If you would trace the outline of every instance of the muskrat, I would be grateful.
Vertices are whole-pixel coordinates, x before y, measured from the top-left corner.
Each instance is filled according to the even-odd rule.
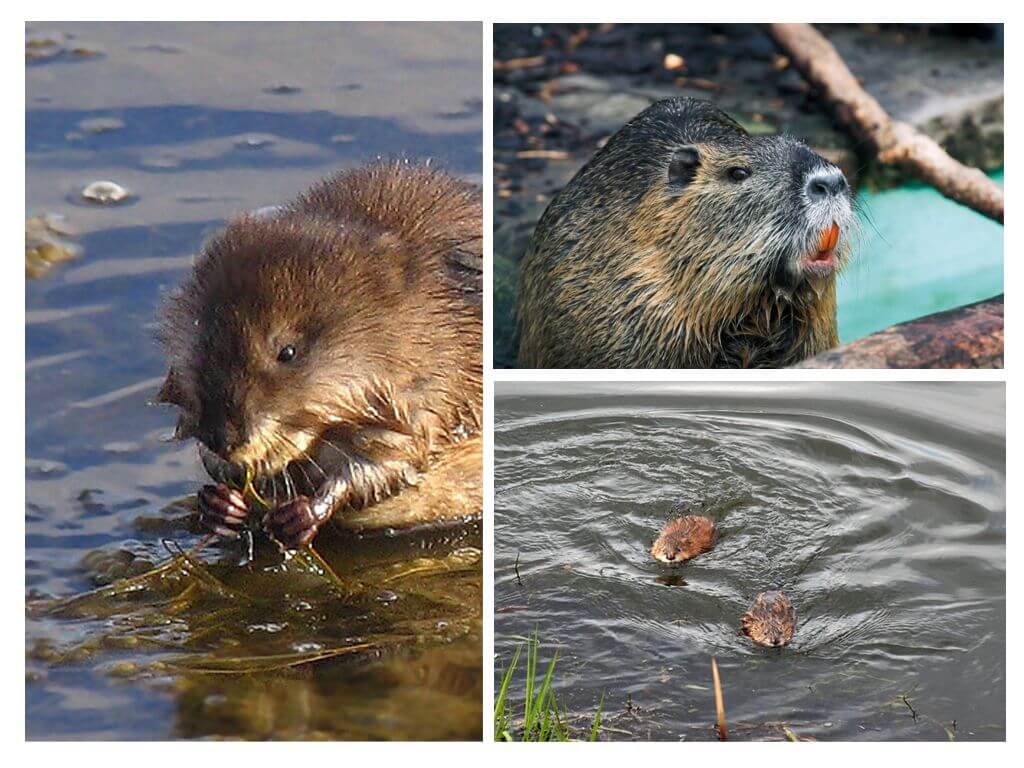
[[[684,562],[712,549],[714,545],[716,531],[715,524],[710,518],[699,516],[688,515],[671,520],[665,524],[659,536],[652,546],[651,553],[656,560],[665,563],[679,563]]]
[[[838,344],[835,277],[847,260],[854,221],[851,190],[841,170],[789,136],[752,136],[709,101],[675,97],[654,103],[618,130],[552,201],[539,221],[521,267],[518,302],[519,362],[523,367],[785,367]]]
[[[779,647],[788,644],[794,635],[796,623],[796,614],[792,603],[781,591],[771,590],[758,594],[741,620],[741,631],[757,644],[769,647]]]
[[[203,464],[215,482],[199,491],[200,521],[213,532],[230,537],[241,531],[256,501],[268,507],[262,525],[277,542],[289,550],[307,543],[337,510],[366,508],[415,483],[437,457],[480,430],[482,401],[481,292],[482,229],[479,190],[440,171],[400,162],[380,162],[323,180],[271,216],[240,215],[204,246],[192,272],[164,306],[160,333],[170,366],[158,399],[181,408],[175,436],[198,439]]]

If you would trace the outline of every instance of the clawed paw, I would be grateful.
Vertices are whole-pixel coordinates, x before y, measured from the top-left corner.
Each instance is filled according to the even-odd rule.
[[[297,549],[309,543],[316,535],[323,520],[316,515],[310,497],[300,496],[269,511],[263,525],[268,534],[272,538],[285,550]]]
[[[204,486],[198,493],[198,501],[199,521],[204,528],[218,535],[229,538],[236,538],[244,527],[248,514],[248,508],[242,493],[223,484]]]

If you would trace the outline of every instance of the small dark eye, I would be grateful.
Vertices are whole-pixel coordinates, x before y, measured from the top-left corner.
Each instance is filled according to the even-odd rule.
[[[277,360],[282,363],[287,363],[293,360],[298,352],[293,345],[287,345],[280,350],[277,357]]]
[[[728,174],[730,179],[735,182],[740,182],[750,177],[751,173],[749,169],[741,167],[734,167],[729,169]]]

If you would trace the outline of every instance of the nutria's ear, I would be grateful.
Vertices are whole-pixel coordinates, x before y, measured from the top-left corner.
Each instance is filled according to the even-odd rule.
[[[700,164],[700,158],[697,148],[693,146],[684,146],[676,149],[669,160],[668,171],[669,190],[679,195],[683,192],[688,184],[692,181]]]

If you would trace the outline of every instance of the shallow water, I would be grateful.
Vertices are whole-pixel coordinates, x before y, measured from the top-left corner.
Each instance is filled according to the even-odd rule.
[[[940,195],[935,189],[921,185],[908,185],[901,188],[876,192],[861,190],[858,200],[861,236],[854,261],[838,281],[838,318],[841,341],[852,341],[898,323],[996,296],[1003,292],[1003,226]],[[1004,176],[1001,171],[991,177],[1002,185]]]
[[[821,739],[1005,739],[1005,398],[1003,384],[839,383],[828,385],[773,382],[761,385],[533,385],[498,383],[495,419],[495,674],[498,679],[520,639],[537,629],[545,662],[557,647],[560,655],[555,679],[560,703],[574,715],[593,713],[603,695],[607,738],[713,739],[710,658],[716,656],[721,669],[727,717],[733,738],[782,738],[781,721],[799,736]],[[716,519],[720,536],[713,551],[679,567],[662,566],[648,556],[652,539],[680,500]],[[760,650],[738,633],[739,618],[758,591],[781,587],[797,607],[798,625],[794,641],[783,650]]]
[[[384,155],[429,159],[476,183],[481,177],[481,30],[478,24],[312,24],[32,23],[27,38],[59,40],[69,52],[26,67],[26,215],[63,215],[84,255],[26,284],[26,587],[30,594],[69,596],[94,586],[78,563],[88,551],[125,549],[156,563],[169,558],[161,539],[170,538],[187,548],[197,540],[166,506],[194,492],[204,477],[193,446],[166,442],[175,418],[170,410],[149,407],[165,368],[153,335],[153,317],[162,293],[180,280],[201,242],[234,213],[284,202],[326,173]],[[158,738],[193,736],[471,737],[480,735],[480,682],[469,673],[480,652],[479,564],[446,570],[442,565],[479,547],[479,532],[472,528],[438,535],[328,542],[323,553],[340,574],[361,587],[334,622],[311,626],[290,618],[310,636],[275,635],[273,648],[406,632],[414,619],[426,627],[421,652],[404,647],[351,665],[325,663],[287,677],[111,677],[111,663],[148,664],[182,648],[100,651],[50,664],[51,653],[33,651],[26,688],[27,734],[30,738]],[[33,650],[41,638],[66,651],[105,633],[130,634],[131,610],[101,617],[94,611],[73,621],[30,615],[26,641]],[[376,601],[382,569],[413,556],[425,558],[442,570],[403,582],[396,604]],[[245,651],[263,647],[249,625],[285,623],[282,615],[256,620],[273,606],[266,602],[244,613],[222,635]],[[77,191],[97,179],[112,179],[135,194],[129,204],[103,207],[80,203]],[[218,652],[189,633],[205,604],[189,604],[173,641],[191,652]],[[212,573],[239,589],[238,578],[276,566],[271,557],[239,573],[235,551]],[[287,575],[271,569],[264,595],[295,587]],[[334,596],[314,585],[312,605],[319,594],[336,608]],[[440,707],[453,714],[444,723],[430,713]],[[446,592],[464,599],[459,603],[436,597]],[[223,705],[248,700],[248,709]]]

